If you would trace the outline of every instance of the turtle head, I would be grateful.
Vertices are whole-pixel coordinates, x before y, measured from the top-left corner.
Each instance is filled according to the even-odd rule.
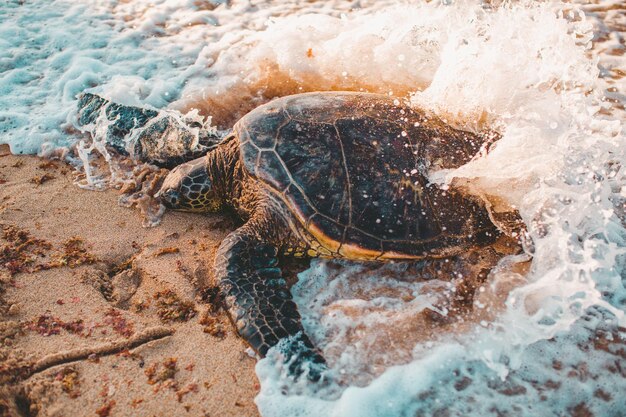
[[[171,171],[165,179],[160,191],[156,195],[166,207],[175,210],[198,212],[215,212],[219,211],[222,205],[222,200],[217,194],[213,186],[213,183],[207,169],[207,160],[205,156],[180,165]]]

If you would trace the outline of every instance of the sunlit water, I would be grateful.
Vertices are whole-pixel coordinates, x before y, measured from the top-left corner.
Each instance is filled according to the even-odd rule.
[[[0,141],[9,143],[14,152],[32,153],[73,143],[77,138],[73,122],[76,94],[88,89],[123,103],[186,111],[196,107],[222,129],[252,108],[276,96],[325,89],[353,89],[391,94],[432,110],[452,124],[470,130],[489,126],[503,134],[494,151],[452,172],[431,172],[431,182],[463,183],[474,192],[519,210],[532,239],[532,264],[516,268],[517,259],[505,258],[479,291],[471,314],[451,322],[426,320],[422,313],[427,308],[439,308],[449,289],[446,280],[424,279],[413,265],[364,266],[360,264],[314,261],[293,289],[308,332],[324,352],[342,386],[322,390],[286,381],[274,355],[257,364],[262,389],[256,401],[263,416],[347,416],[626,415],[626,383],[625,198],[626,6],[618,0],[580,6],[553,2],[408,2],[401,5],[391,1],[257,2],[184,0],[11,2],[0,5]]]

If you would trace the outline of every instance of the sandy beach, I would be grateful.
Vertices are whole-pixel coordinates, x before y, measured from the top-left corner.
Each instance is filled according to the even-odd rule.
[[[253,399],[259,388],[254,370],[255,360],[246,353],[246,346],[235,334],[224,313],[218,310],[211,279],[211,266],[214,252],[221,240],[235,225],[227,217],[195,215],[167,212],[159,228],[143,228],[139,211],[120,207],[117,202],[119,196],[115,190],[100,192],[82,190],[73,184],[72,168],[63,162],[10,154],[7,145],[0,148],[0,278],[0,416],[185,416],[258,416]]]

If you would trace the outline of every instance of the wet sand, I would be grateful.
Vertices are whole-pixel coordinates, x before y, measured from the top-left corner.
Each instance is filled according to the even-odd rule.
[[[47,161],[36,157],[11,155],[7,146],[0,146],[0,416],[258,416],[253,400],[259,388],[254,369],[256,361],[246,353],[246,346],[235,334],[225,315],[217,306],[210,268],[218,244],[235,225],[226,217],[167,212],[159,227],[148,229],[141,226],[142,220],[138,211],[118,206],[116,190],[100,192],[82,190],[74,185],[71,167],[59,161]]]

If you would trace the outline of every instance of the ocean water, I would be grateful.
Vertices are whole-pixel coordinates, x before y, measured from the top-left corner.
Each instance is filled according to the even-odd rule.
[[[293,290],[307,330],[329,360],[336,385],[322,387],[289,380],[273,353],[256,365],[262,388],[256,401],[263,416],[449,416],[626,415],[626,216],[626,110],[626,4],[617,0],[577,3],[522,1],[328,1],[324,2],[167,0],[108,1],[11,1],[0,4],[0,142],[9,143],[14,152],[35,153],[70,145],[81,137],[74,124],[76,94],[88,90],[126,104],[186,111],[196,109],[220,128],[227,128],[242,114],[273,97],[306,91],[343,89],[382,92],[430,109],[455,126],[470,130],[489,127],[503,134],[493,151],[454,171],[430,173],[433,183],[459,184],[501,206],[518,209],[532,240],[523,256],[503,258],[479,290],[471,313],[461,319],[445,320],[445,298],[451,287],[445,280],[425,279],[412,264],[368,265],[317,260],[302,274]],[[438,310],[444,320],[425,319],[425,309]]]

